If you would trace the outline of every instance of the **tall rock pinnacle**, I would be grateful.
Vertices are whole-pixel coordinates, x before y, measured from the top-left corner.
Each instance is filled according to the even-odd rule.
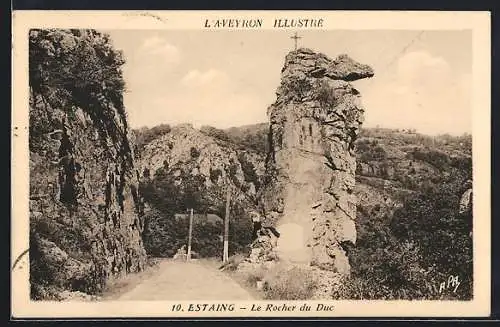
[[[355,218],[356,214],[356,201],[353,191],[356,165],[354,149],[354,143],[362,123],[364,111],[359,100],[359,92],[348,82],[374,76],[372,68],[354,61],[346,55],[340,55],[334,60],[308,49],[302,48],[289,53],[286,57],[276,101],[267,109],[270,120],[270,149],[266,166],[267,184],[264,189],[261,200],[268,224],[275,225],[281,232],[278,251],[283,259],[301,263],[309,263],[325,269],[349,273],[350,267],[344,247],[349,242],[356,244]]]

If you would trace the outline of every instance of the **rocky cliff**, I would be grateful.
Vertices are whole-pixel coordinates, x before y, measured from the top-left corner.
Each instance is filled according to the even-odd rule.
[[[299,49],[286,56],[276,100],[268,109],[270,120],[270,148],[266,168],[267,181],[262,196],[263,209],[267,219],[266,223],[276,225],[282,233],[279,246],[282,258],[297,262],[309,263],[326,269],[349,273],[349,263],[343,245],[347,242],[354,244],[356,240],[355,218],[356,214],[356,199],[354,193],[356,162],[354,144],[363,120],[363,111],[359,99],[359,92],[348,82],[375,75],[370,67],[358,63],[343,54],[334,60],[307,49]]]
[[[120,67],[123,63],[120,53],[113,49],[107,36],[91,30],[31,30],[30,35],[30,136],[30,276],[32,299],[65,299],[61,294],[98,294],[104,287],[109,279],[123,274],[142,270],[145,264],[146,256],[141,237],[143,227],[141,198],[138,193],[138,176],[135,166],[132,149],[133,141],[127,125],[127,121],[122,101],[123,83]]]
[[[255,205],[257,193],[262,183],[262,178],[264,171],[264,162],[260,154],[255,151],[238,149],[231,143],[194,128],[189,124],[183,124],[172,127],[171,131],[145,145],[140,155],[140,169],[143,175],[152,178],[162,169],[165,174],[173,176],[179,185],[183,182],[182,176],[197,176],[202,180],[205,187],[225,190],[226,182],[234,189],[235,200],[246,202],[250,205]],[[224,206],[224,200],[220,203]]]

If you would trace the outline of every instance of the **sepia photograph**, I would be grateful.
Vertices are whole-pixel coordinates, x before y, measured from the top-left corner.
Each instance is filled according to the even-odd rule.
[[[270,314],[333,314],[335,301],[419,301],[470,303],[477,294],[476,239],[489,236],[489,213],[476,217],[477,151],[475,115],[490,109],[475,105],[474,29],[383,28],[365,29],[327,28],[327,14],[291,15],[277,19],[256,15],[244,16],[235,13],[199,17],[195,28],[125,28],[108,25],[87,28],[29,27],[25,39],[26,101],[24,130],[26,137],[27,220],[22,251],[14,253],[13,271],[27,271],[30,302],[65,303],[72,302],[127,305],[127,301],[169,301],[164,314],[247,311]],[[393,307],[394,315],[405,314]]]

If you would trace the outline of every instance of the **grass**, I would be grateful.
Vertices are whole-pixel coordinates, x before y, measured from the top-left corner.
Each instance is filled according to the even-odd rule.
[[[254,269],[250,270],[237,271],[228,271],[227,273],[236,281],[258,299],[279,300],[303,300],[310,299],[314,294],[317,284],[311,272],[307,267],[295,266],[291,266],[281,263],[277,263],[272,265],[267,269],[262,266],[258,266]],[[256,288],[257,281],[262,281],[264,285],[262,291]]]
[[[311,271],[305,267],[296,266],[286,267],[285,265],[277,264],[264,273],[264,279],[265,285],[264,287],[265,299],[274,300],[306,300],[312,297],[316,288],[316,283]]]

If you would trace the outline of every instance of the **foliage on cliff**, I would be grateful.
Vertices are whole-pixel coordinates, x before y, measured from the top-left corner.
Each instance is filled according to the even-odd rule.
[[[121,67],[124,63],[121,53],[114,49],[108,36],[93,30],[34,29],[29,32],[29,80],[30,96],[29,111],[30,189],[30,268],[31,296],[35,299],[61,299],[60,294],[77,291],[92,294],[99,293],[110,278],[126,273],[141,270],[146,260],[140,237],[142,231],[141,206],[136,184],[132,149],[123,98],[124,84]]]
[[[42,134],[50,132],[52,127],[46,121],[53,121],[53,113],[47,108],[58,108],[74,118],[76,108],[80,108],[91,117],[92,121],[100,135],[103,142],[109,137],[114,142],[122,142],[123,132],[116,125],[116,119],[123,123],[126,131],[127,127],[126,114],[123,103],[123,95],[125,84],[122,75],[122,66],[125,62],[121,52],[113,48],[109,36],[92,30],[48,30],[31,30],[29,36],[29,79],[30,89],[35,98],[37,94],[43,103],[41,107],[45,108],[45,112],[40,111],[35,115],[30,115],[30,149],[36,151],[39,146],[37,142]]]

